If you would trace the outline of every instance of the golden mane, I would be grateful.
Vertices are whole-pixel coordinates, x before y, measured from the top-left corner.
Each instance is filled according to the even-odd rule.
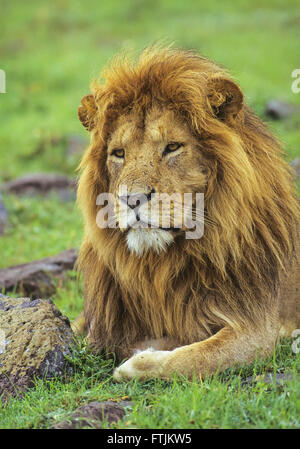
[[[80,165],[81,173],[78,192],[78,203],[84,215],[85,233],[78,264],[84,275],[86,301],[85,315],[90,332],[90,341],[100,349],[117,352],[122,355],[122,350],[137,341],[147,338],[172,337],[183,345],[208,338],[226,324],[238,330],[260,323],[272,306],[271,299],[275,294],[280,276],[292,255],[295,242],[296,225],[299,220],[299,208],[295,195],[292,176],[287,163],[283,160],[280,145],[257,116],[244,103],[235,117],[230,109],[230,97],[224,110],[224,96],[216,87],[220,79],[233,83],[227,72],[216,64],[190,51],[152,48],[144,51],[136,65],[126,57],[118,57],[102,74],[102,80],[92,83],[92,92],[95,102],[87,95],[78,111],[80,119],[92,133],[91,142]],[[106,144],[117,117],[131,110],[145,111],[155,104],[172,109],[186,121],[214,168],[209,180],[205,200],[205,214],[214,224],[205,228],[204,236],[199,240],[178,239],[167,251],[158,255],[150,251],[139,258],[127,250],[123,234],[115,229],[99,229],[96,224],[96,198],[100,193],[108,191],[108,175],[106,167]],[[243,102],[242,94],[237,86],[235,101]]]

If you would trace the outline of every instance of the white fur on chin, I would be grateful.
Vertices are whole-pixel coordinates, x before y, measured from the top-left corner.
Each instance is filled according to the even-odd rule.
[[[130,251],[136,253],[137,256],[141,256],[142,254],[150,249],[154,250],[156,253],[160,253],[161,251],[165,251],[168,245],[172,243],[174,239],[171,232],[160,229],[142,229],[131,229],[127,234],[126,241],[127,239],[127,245]]]

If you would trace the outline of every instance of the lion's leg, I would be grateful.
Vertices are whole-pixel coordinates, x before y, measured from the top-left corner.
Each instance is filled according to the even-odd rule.
[[[281,323],[280,335],[290,337],[295,329],[299,329],[300,325],[300,229],[295,251],[296,255],[293,259],[286,276],[284,276],[280,288],[280,297],[279,301],[280,307],[280,325]]]
[[[260,332],[256,331],[251,333],[243,334],[239,334],[229,327],[225,327],[213,336],[201,342],[185,346],[169,351],[156,351],[150,348],[137,354],[115,370],[114,377],[117,380],[128,379],[135,377],[142,379],[153,377],[170,378],[175,373],[179,373],[184,375],[190,377],[194,374],[201,377],[213,374],[219,370],[223,370],[237,363],[249,363],[254,360],[257,353],[264,355],[271,353],[275,345],[278,330],[271,327]]]

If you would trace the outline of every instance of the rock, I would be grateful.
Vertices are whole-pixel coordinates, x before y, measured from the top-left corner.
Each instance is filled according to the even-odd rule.
[[[52,191],[60,192],[64,192],[67,190],[76,190],[76,181],[64,175],[59,174],[43,173],[34,173],[22,176],[14,180],[6,182],[1,186],[1,190],[7,193],[24,194],[30,195],[35,194],[46,194]]]
[[[292,164],[290,164],[294,171],[297,179],[298,178],[300,177],[300,158],[297,158],[290,163]]]
[[[292,114],[295,110],[295,106],[284,102],[279,100],[271,100],[266,106],[266,107],[265,111],[266,115],[274,119],[283,119],[288,117],[292,115]]]
[[[71,354],[70,347],[73,343],[73,335],[68,318],[63,316],[51,300],[23,298],[11,298],[0,294],[0,396],[2,401],[6,401],[10,395],[21,397],[23,392],[33,385],[34,377],[44,377],[48,378],[61,376],[68,370],[68,363],[65,356]]]
[[[18,265],[2,269],[0,269],[0,291],[3,290],[6,292],[13,290],[17,290],[22,295],[34,298],[45,296],[49,296],[56,292],[56,287],[52,277],[61,278],[66,270],[72,270],[77,259],[78,252],[74,249],[69,249],[58,254],[58,255],[23,264]]]
[[[75,410],[68,420],[57,423],[51,428],[56,429],[78,429],[86,427],[88,428],[101,429],[103,421],[107,420],[109,424],[116,422],[121,419],[125,416],[126,412],[124,407],[130,406],[130,402],[123,401],[123,403],[116,403],[111,401],[99,402],[95,401],[82,406]]]
[[[4,231],[4,228],[6,224],[7,220],[7,211],[0,195],[0,235],[2,235]]]

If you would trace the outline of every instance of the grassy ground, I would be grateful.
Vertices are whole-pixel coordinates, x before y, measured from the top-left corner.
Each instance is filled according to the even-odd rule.
[[[109,2],[56,0],[49,2],[34,0],[27,2],[2,0],[0,22],[0,68],[7,72],[7,94],[0,94],[0,182],[30,172],[40,171],[59,172],[73,175],[80,157],[67,153],[65,142],[71,134],[89,139],[77,120],[77,108],[80,98],[88,92],[90,81],[113,54],[122,49],[137,50],[154,41],[162,39],[182,47],[193,48],[224,65],[231,71],[244,90],[248,103],[264,118],[264,105],[269,99],[278,98],[295,104],[300,103],[300,96],[291,92],[291,72],[299,67],[300,9],[298,0],[223,1],[173,0],[113,0]],[[133,406],[118,428],[224,428],[291,428],[300,426],[300,390],[296,378],[279,387],[261,382],[255,385],[244,383],[245,378],[255,373],[287,371],[293,373],[300,372],[300,356],[292,352],[291,341],[285,340],[278,349],[274,357],[239,371],[233,370],[209,380],[188,382],[182,379],[166,382],[128,383],[116,384],[111,381],[112,364],[92,355],[81,345],[75,350],[73,358],[75,373],[72,379],[49,381],[37,381],[36,386],[22,401],[13,398],[0,412],[0,428],[47,428],[83,403],[94,400],[131,398]],[[75,205],[52,196],[46,199],[34,198],[18,198],[11,194],[4,199],[11,220],[4,237],[0,238],[0,268],[51,255],[68,248],[79,246],[82,233],[81,217]],[[300,156],[300,115],[281,121],[270,123],[272,130],[282,141],[289,160]],[[71,272],[68,282],[60,286],[54,300],[64,313],[73,319],[82,307],[82,291]]]
[[[233,369],[211,379],[188,381],[182,378],[174,378],[173,382],[154,380],[142,383],[134,381],[119,383],[111,382],[112,361],[104,361],[93,355],[82,345],[75,350],[72,359],[75,371],[74,377],[65,380],[37,381],[34,389],[27,393],[22,401],[12,399],[1,412],[0,419],[1,428],[47,428],[69,417],[72,411],[82,404],[96,400],[131,401],[133,406],[128,407],[126,417],[113,427],[122,429],[143,428],[157,429],[190,428],[300,428],[299,411],[300,407],[299,382],[300,358],[292,354],[290,340],[285,340],[274,356],[242,369]],[[276,386],[275,378],[271,385],[260,380],[256,383],[245,379],[254,374],[256,378],[261,379],[260,375],[266,372],[280,373],[284,371],[291,373],[291,379],[282,386]]]

